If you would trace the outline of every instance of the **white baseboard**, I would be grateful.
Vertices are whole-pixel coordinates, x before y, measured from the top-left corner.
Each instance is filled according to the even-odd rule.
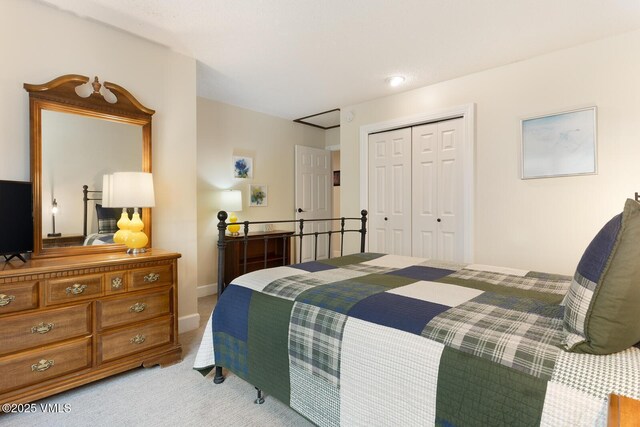
[[[199,298],[211,295],[217,294],[217,285],[215,284],[211,284],[207,285],[197,286],[197,297]]]
[[[190,315],[179,317],[178,322],[178,333],[182,333],[197,329],[200,323],[200,315],[197,313]]]

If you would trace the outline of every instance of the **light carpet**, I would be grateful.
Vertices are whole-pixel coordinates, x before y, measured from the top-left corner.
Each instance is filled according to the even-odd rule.
[[[256,394],[254,387],[233,374],[228,374],[224,384],[216,385],[212,383],[213,371],[206,378],[192,368],[204,328],[215,302],[215,295],[199,299],[200,329],[179,335],[183,349],[183,362],[167,367],[139,368],[35,402],[38,409],[35,413],[7,414],[0,415],[1,426],[151,426],[308,426],[312,424],[276,399],[267,396],[264,405],[253,404]],[[43,413],[40,409],[40,404],[67,404],[70,410],[66,413]]]

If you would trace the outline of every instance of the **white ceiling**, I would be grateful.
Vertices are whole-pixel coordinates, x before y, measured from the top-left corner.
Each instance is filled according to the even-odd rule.
[[[159,43],[197,59],[197,91],[199,96],[290,119],[308,115],[435,83],[612,35],[640,28],[640,1],[634,0],[40,0],[81,16],[91,18]],[[406,75],[407,83],[397,88],[389,88],[384,79],[393,74]]]

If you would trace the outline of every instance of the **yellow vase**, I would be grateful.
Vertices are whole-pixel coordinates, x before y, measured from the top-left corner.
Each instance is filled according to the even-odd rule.
[[[228,220],[230,224],[227,227],[227,229],[231,234],[236,235],[238,234],[241,227],[241,225],[239,224],[234,224],[236,223],[238,219],[235,213],[231,212],[229,215]]]

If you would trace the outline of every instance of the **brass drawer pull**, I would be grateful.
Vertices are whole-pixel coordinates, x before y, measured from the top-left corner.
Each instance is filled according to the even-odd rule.
[[[111,283],[112,289],[119,289],[122,287],[123,283],[123,281],[121,277],[116,277],[112,279]]]
[[[129,340],[133,344],[141,344],[145,342],[146,338],[144,335],[139,334]]]
[[[10,295],[0,294],[0,308],[9,304],[16,299],[14,295]]]
[[[36,364],[31,365],[31,368],[32,372],[42,372],[47,370],[53,366],[54,366],[54,360],[48,360],[42,359]]]
[[[66,288],[66,293],[69,294],[78,295],[83,293],[87,287],[87,285],[83,284],[74,284],[73,286],[69,287]]]
[[[144,276],[144,281],[147,282],[155,282],[160,279],[160,274],[156,273],[149,273],[149,274]]]
[[[49,332],[53,329],[54,325],[53,323],[47,323],[41,322],[41,323],[31,328],[31,333],[34,334],[38,333],[39,334],[45,334]]]
[[[131,306],[129,310],[131,312],[139,313],[144,311],[146,309],[147,305],[145,303],[141,303],[139,302]]]

